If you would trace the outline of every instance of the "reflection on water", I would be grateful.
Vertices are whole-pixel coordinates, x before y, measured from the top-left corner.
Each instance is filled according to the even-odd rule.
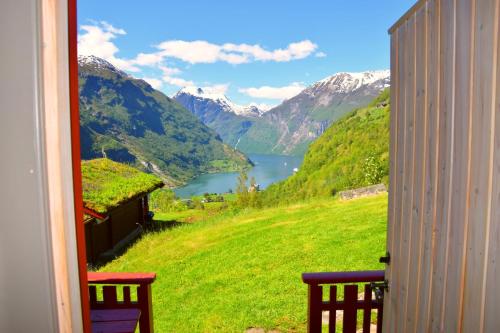
[[[275,182],[286,178],[292,174],[295,168],[299,168],[304,157],[273,155],[268,155],[250,154],[249,157],[255,165],[248,173],[249,179],[253,176],[263,189]],[[196,195],[201,195],[205,193],[224,193],[229,191],[230,189],[234,191],[236,186],[238,173],[218,173],[216,174],[205,174],[193,180],[185,186],[174,190],[177,195],[182,198],[187,198]]]

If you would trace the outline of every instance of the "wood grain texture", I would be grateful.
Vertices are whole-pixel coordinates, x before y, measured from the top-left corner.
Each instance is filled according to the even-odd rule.
[[[486,289],[484,281],[486,266],[485,245],[488,239],[487,234],[490,221],[491,197],[491,173],[492,151],[493,95],[492,87],[494,64],[493,58],[494,52],[492,39],[494,35],[496,1],[490,0],[476,1],[476,11],[473,80],[473,110],[474,114],[471,131],[472,139],[470,186],[470,204],[468,218],[468,225],[464,293],[463,330],[482,332],[484,328],[484,300]]]
[[[402,310],[402,318],[406,317],[409,302],[407,302],[409,288],[411,283],[409,275],[409,257],[411,253],[410,246],[412,234],[411,221],[414,191],[413,180],[413,176],[415,156],[415,133],[414,129],[415,121],[415,99],[416,95],[415,86],[415,79],[416,75],[415,70],[416,51],[415,40],[416,36],[415,17],[409,17],[407,24],[407,30],[405,44],[405,56],[406,68],[404,78],[406,94],[404,111],[405,115],[405,128],[404,143],[405,147],[402,197],[403,201],[402,206],[400,240],[400,258],[402,259],[398,268],[400,275],[398,307]],[[403,319],[397,327],[397,332],[406,332],[406,320]]]
[[[407,308],[405,330],[407,332],[415,332],[417,323],[419,296],[421,249],[422,216],[425,170],[425,164],[422,166],[421,162],[424,161],[426,128],[426,70],[427,66],[426,59],[426,7],[421,7],[415,14],[415,23],[416,27],[415,40],[415,69],[420,69],[415,71],[415,100],[414,117],[415,121],[414,128],[414,148],[412,189],[413,195],[413,201],[409,221],[411,232],[408,260],[409,270],[408,274],[409,288],[408,287]]]
[[[444,325],[446,329],[455,332],[461,330],[461,321],[457,319],[462,317],[462,292],[452,292],[463,290],[466,241],[466,234],[468,226],[466,217],[468,212],[468,193],[470,150],[469,144],[470,136],[469,130],[471,115],[470,101],[471,79],[471,58],[472,2],[467,0],[458,0],[456,4],[455,37],[455,44],[456,48],[454,70],[455,75],[454,112],[452,159],[454,161],[452,173],[453,180],[451,190],[451,199],[449,203],[448,240],[447,291],[444,296]]]
[[[500,36],[499,18],[500,12],[499,4],[497,3],[494,32],[496,45],[494,45],[494,58],[496,70],[493,85],[493,118],[492,123],[494,136],[493,147],[493,163],[492,167],[493,175],[492,183],[491,208],[489,236],[489,245],[487,259],[486,288],[488,288],[485,298],[484,328],[486,332],[492,332],[497,331],[500,326],[500,318],[499,314],[500,304],[500,289],[498,285],[500,281],[500,178],[498,174],[500,171],[500,76],[500,45],[498,39]],[[489,286],[497,286],[496,288],[492,288]]]
[[[454,46],[455,8],[453,0],[441,0],[439,59],[440,65],[439,69],[440,85],[438,98],[439,108],[439,132],[438,155],[436,215],[435,232],[436,241],[434,254],[435,258],[432,278],[433,280],[431,304],[431,325],[433,331],[441,331],[443,323],[444,299],[446,288],[448,253],[447,249],[448,239],[450,189],[453,159],[451,155],[453,142],[452,135],[453,120],[454,68],[455,51]]]
[[[417,332],[423,332],[429,329],[430,317],[430,308],[432,293],[432,287],[431,278],[433,270],[434,252],[434,229],[436,218],[437,180],[437,162],[439,131],[438,127],[439,119],[439,107],[438,103],[439,87],[439,80],[438,69],[440,65],[438,54],[439,54],[439,33],[435,33],[439,30],[439,1],[429,1],[426,7],[427,14],[426,45],[427,66],[426,75],[426,105],[427,119],[426,117],[425,154],[422,163],[425,170],[425,181],[424,197],[422,211],[423,215],[422,230],[421,272],[420,277],[419,290],[418,319],[416,328]]]
[[[391,265],[385,269],[391,287],[385,299],[384,332],[497,332],[500,327],[500,262],[500,116],[500,47],[498,39],[500,35],[500,0],[428,0],[419,2],[391,28],[391,73],[393,80],[391,95],[391,163],[387,245],[392,257]]]
[[[397,199],[396,195],[397,181],[397,162],[398,140],[390,140],[390,149],[389,188],[388,211],[387,245],[387,250],[392,258],[394,251],[394,226],[396,213],[395,209]],[[398,136],[397,131],[397,120],[398,116],[396,111],[397,109],[394,105],[398,105],[398,93],[398,35],[396,31],[391,37],[391,101],[393,102],[393,107],[391,108],[390,125],[390,137],[395,138]],[[383,317],[385,327],[387,331],[391,330],[390,325],[391,321],[390,317],[392,313],[391,311],[386,311],[387,315]],[[392,259],[392,264],[386,265],[386,276],[391,280],[392,274],[393,258]],[[388,306],[391,302],[387,294],[387,300],[383,306]]]
[[[390,312],[390,316],[395,318],[385,330],[387,332],[396,332],[401,308],[398,306],[400,278],[399,262],[402,262],[400,249],[401,243],[402,209],[403,198],[402,197],[402,185],[404,173],[404,154],[405,146],[404,142],[405,128],[405,113],[404,111],[405,107],[406,91],[404,83],[405,69],[405,53],[406,45],[403,43],[406,36],[406,24],[398,30],[397,41],[398,48],[397,59],[397,94],[398,92],[397,102],[392,108],[391,116],[396,113],[396,121],[397,131],[393,140],[397,142],[397,156],[395,156],[396,162],[395,172],[396,185],[394,189],[395,203],[393,221],[389,223],[393,230],[391,257],[391,275],[389,276],[390,290],[385,301],[387,304],[385,313]]]

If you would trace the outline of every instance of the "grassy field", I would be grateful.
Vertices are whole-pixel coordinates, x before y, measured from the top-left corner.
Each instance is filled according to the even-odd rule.
[[[384,269],[377,259],[385,253],[387,194],[344,202],[332,198],[318,199],[286,207],[249,210],[239,212],[225,211],[218,215],[201,211],[193,221],[192,211],[157,215],[167,226],[173,220],[178,221],[174,227],[147,234],[122,256],[101,269],[107,271],[157,272],[158,279],[153,285],[153,301],[155,328],[157,332],[242,332],[251,327],[259,327],[287,332],[304,332],[306,320],[307,288],[301,281],[301,273],[309,271],[327,271]]]

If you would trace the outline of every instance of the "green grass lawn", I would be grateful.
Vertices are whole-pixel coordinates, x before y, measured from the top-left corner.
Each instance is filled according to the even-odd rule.
[[[287,332],[304,332],[306,323],[307,287],[301,281],[301,272],[383,269],[383,265],[378,263],[378,258],[385,253],[387,194],[344,202],[334,199],[317,199],[287,207],[246,210],[238,213],[227,211],[215,216],[206,215],[195,223],[186,223],[174,228],[147,234],[122,256],[101,269],[107,271],[156,272],[158,277],[153,286],[153,303],[155,327],[157,332],[243,332],[250,327],[260,327]],[[159,214],[157,218],[182,220],[188,216],[163,215]]]

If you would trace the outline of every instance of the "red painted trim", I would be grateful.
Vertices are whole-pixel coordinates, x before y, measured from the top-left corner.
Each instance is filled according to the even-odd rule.
[[[83,208],[83,212],[86,214],[99,219],[105,219],[107,216],[96,212],[88,208],[84,207]]]
[[[83,220],[83,205],[82,190],[81,167],[80,144],[79,100],[78,77],[77,32],[77,0],[68,0],[68,41],[69,81],[70,105],[71,136],[72,158],[75,218],[78,262],[83,326],[85,333],[91,333],[90,307],[87,277],[87,266],[86,251],[85,232]]]
[[[88,282],[91,284],[141,284],[139,285],[149,284],[153,283],[156,278],[156,273],[140,273],[118,272],[88,272]]]

